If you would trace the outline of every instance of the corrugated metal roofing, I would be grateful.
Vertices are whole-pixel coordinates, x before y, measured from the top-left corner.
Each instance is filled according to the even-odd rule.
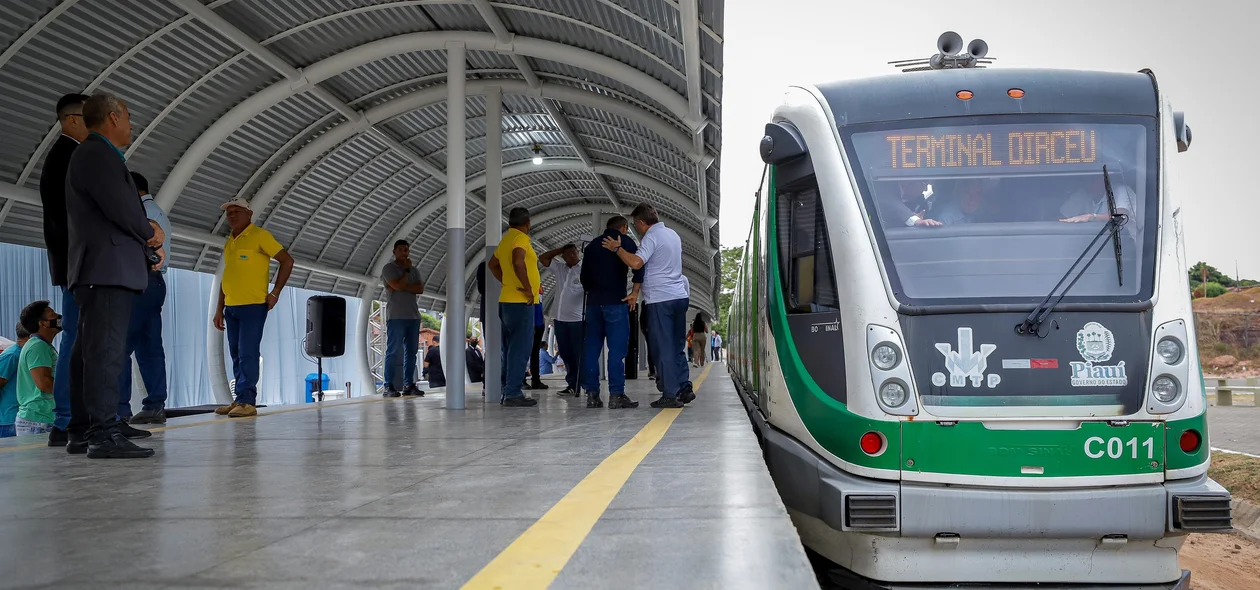
[[[201,0],[213,13],[274,55],[260,56],[232,41],[231,33],[171,3],[146,0],[27,0],[0,4],[0,169],[0,180],[19,200],[0,200],[0,240],[42,247],[41,212],[34,197],[47,149],[57,137],[53,108],[60,94],[109,89],[128,102],[135,134],[127,162],[160,189],[196,140],[248,98],[287,78],[272,58],[301,70],[377,40],[413,33],[463,31],[483,37],[495,30],[478,9],[479,0]],[[226,231],[218,204],[237,195],[250,200],[265,186],[279,188],[257,216],[304,264],[293,283],[355,296],[361,285],[335,274],[372,274],[374,262],[411,215],[445,192],[445,183],[426,170],[446,168],[446,105],[443,98],[375,124],[376,132],[342,127],[351,124],[337,108],[309,91],[316,86],[361,113],[445,82],[446,51],[415,50],[370,59],[308,86],[294,82],[292,95],[256,113],[214,145],[183,186],[169,216],[183,231],[172,247],[171,260],[178,267],[212,272],[218,260],[218,246],[202,236]],[[672,226],[689,233],[687,267],[694,280],[705,277],[719,234],[696,217],[700,200],[695,158],[651,126],[581,102],[557,101],[514,91],[503,94],[503,165],[530,161],[533,146],[572,170],[539,170],[503,179],[504,207],[526,206],[536,213],[610,204],[607,186],[626,210],[642,200],[656,204]],[[723,0],[490,0],[483,3],[510,34],[565,44],[636,68],[687,104],[685,26],[698,27],[704,152],[716,158],[704,175],[709,216],[718,216],[721,131]],[[469,80],[506,80],[518,86],[532,79],[623,102],[686,136],[696,122],[637,83],[592,70],[580,59],[513,58],[508,52],[469,50],[465,56]],[[441,286],[446,279],[445,213],[439,206],[410,231],[421,272]],[[485,173],[486,98],[471,94],[467,99],[467,176],[473,183]],[[572,212],[538,225],[539,246],[561,243],[590,232],[589,213]],[[485,211],[470,200],[466,219],[469,260],[483,248]],[[690,211],[634,179],[636,173],[695,201]],[[595,165],[621,167],[631,173],[599,177],[581,163],[585,156]],[[684,23],[679,2],[698,1],[699,23]]]

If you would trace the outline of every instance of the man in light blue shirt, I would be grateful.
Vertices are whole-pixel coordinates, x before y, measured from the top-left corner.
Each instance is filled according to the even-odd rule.
[[[680,408],[695,399],[686,356],[687,312],[689,305],[689,281],[683,274],[681,237],[661,221],[655,208],[646,203],[641,203],[631,213],[636,231],[643,238],[636,253],[632,254],[621,248],[621,241],[606,236],[602,243],[604,247],[616,253],[621,260],[634,271],[644,267],[642,292],[649,326],[648,337],[658,356],[656,387],[662,394],[661,398],[650,404],[653,408]]]
[[[134,354],[146,391],[142,411],[133,416],[131,406],[132,371],[129,363],[120,374],[119,383],[118,419],[133,424],[163,424],[167,421],[164,409],[168,393],[165,355],[162,338],[162,310],[167,292],[165,278],[170,258],[169,244],[171,237],[170,223],[164,211],[157,205],[149,191],[147,179],[135,171],[131,173],[148,219],[158,224],[166,235],[163,246],[167,255],[159,271],[149,271],[149,284],[143,293],[134,298],[127,338],[127,359]]]
[[[17,374],[22,346],[26,343],[30,336],[29,332],[19,323],[16,329],[16,335],[17,341],[0,353],[0,438],[15,437],[16,433],[15,423],[19,407],[17,395]]]

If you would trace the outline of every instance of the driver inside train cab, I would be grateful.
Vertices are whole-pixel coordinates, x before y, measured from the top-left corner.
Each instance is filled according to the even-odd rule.
[[[1101,171],[1090,175],[1082,182],[1080,187],[1067,198],[1060,210],[1061,215],[1060,222],[1081,223],[1095,221],[1108,221],[1110,214],[1104,177]],[[1110,179],[1117,212],[1131,218],[1134,205],[1137,199],[1133,189],[1123,183],[1117,174],[1111,174]]]
[[[931,218],[945,225],[957,225],[982,222],[988,220],[985,218],[987,197],[986,190],[986,182],[982,179],[973,179],[959,182],[957,191],[950,200],[942,204],[930,213]]]

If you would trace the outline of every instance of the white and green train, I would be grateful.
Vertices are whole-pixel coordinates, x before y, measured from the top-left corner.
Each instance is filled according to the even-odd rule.
[[[1168,186],[1171,161],[1191,143],[1183,116],[1172,111],[1152,73],[962,68],[789,88],[767,127],[760,149],[766,167],[730,313],[728,366],[760,435],[771,472],[806,546],[847,570],[851,585],[864,588],[955,587],[961,583],[1080,588],[1132,585],[1143,588],[1187,588],[1189,575],[1178,566],[1178,552],[1188,533],[1230,530],[1230,494],[1209,478],[1206,406],[1191,309],[1180,198]]]

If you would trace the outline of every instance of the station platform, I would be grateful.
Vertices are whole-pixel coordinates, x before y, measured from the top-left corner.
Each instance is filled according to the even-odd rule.
[[[479,388],[469,387],[467,411],[446,411],[441,390],[419,398],[362,398],[263,409],[255,419],[196,416],[174,419],[142,443],[157,449],[156,457],[144,460],[91,460],[49,447],[33,436],[4,440],[0,454],[0,587],[253,588],[757,588],[818,588],[815,575],[769,475],[744,410],[721,362],[693,371],[698,399],[683,410],[651,410],[655,382],[645,378],[627,382],[628,394],[642,405],[630,410],[586,409],[584,400],[557,396],[563,377],[549,376],[550,389],[527,392],[541,401],[535,409],[481,405]]]

